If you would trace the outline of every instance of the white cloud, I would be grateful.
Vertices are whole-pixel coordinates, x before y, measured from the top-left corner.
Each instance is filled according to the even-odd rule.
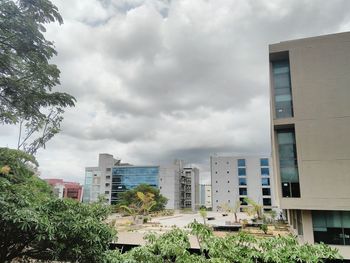
[[[209,155],[217,153],[253,154],[270,152],[268,82],[268,44],[290,39],[350,30],[349,1],[335,0],[331,2],[317,1],[196,0],[192,1],[184,0],[171,1],[161,0],[55,0],[65,22],[62,26],[48,25],[47,39],[54,40],[59,54],[53,61],[61,70],[61,90],[73,94],[78,100],[76,108],[67,110],[61,133],[48,143],[46,150],[41,150],[38,155],[43,176],[83,181],[84,167],[96,165],[98,152],[109,152],[128,162],[139,164],[171,162],[173,158],[182,158],[197,165],[202,169],[203,181],[208,181]],[[1,145],[15,145],[16,136],[12,128],[4,127],[0,132]]]

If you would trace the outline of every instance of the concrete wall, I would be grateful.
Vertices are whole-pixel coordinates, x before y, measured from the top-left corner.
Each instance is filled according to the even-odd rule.
[[[285,55],[289,56],[292,94],[294,113],[293,118],[276,119],[274,112],[274,90],[272,78],[272,73],[270,74],[271,102],[271,120],[273,155],[276,177],[275,176],[278,201],[282,209],[302,209],[303,235],[298,238],[303,242],[314,242],[311,210],[337,210],[350,211],[350,141],[349,137],[350,131],[350,32],[305,39],[282,42],[277,44],[270,45],[270,60]],[[279,160],[275,129],[294,125],[295,131],[301,198],[282,198],[281,183],[279,173]],[[350,246],[331,246],[337,248],[345,258],[350,259]]]

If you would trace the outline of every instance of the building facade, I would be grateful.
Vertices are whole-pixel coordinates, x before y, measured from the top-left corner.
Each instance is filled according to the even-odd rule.
[[[200,200],[201,206],[205,206],[208,209],[212,208],[212,188],[210,184],[201,184],[200,187]]]
[[[184,165],[184,161],[180,160],[175,160],[171,165],[157,166],[136,166],[126,163],[122,163],[109,154],[99,154],[99,163],[97,167],[85,167],[84,202],[96,202],[100,196],[104,197],[107,203],[114,204],[118,202],[121,193],[128,190],[136,187],[141,184],[146,184],[159,189],[161,194],[169,199],[165,209],[175,209],[190,208],[194,210],[199,207],[199,169],[190,167]]]
[[[43,179],[49,184],[50,184],[53,189],[54,194],[59,198],[71,198],[80,201],[82,201],[83,188],[79,183],[73,182],[66,182],[62,179]]]
[[[212,203],[213,211],[220,211],[220,208],[224,206],[235,207],[238,201],[242,202],[239,209],[243,210],[246,205],[244,198],[248,198],[262,205],[265,212],[275,208],[273,180],[272,181],[273,175],[271,167],[271,158],[260,156],[245,156],[237,157],[231,156],[223,157],[225,156],[215,157],[210,158],[211,169]]]
[[[159,166],[134,166],[128,165],[126,166],[116,166],[112,168],[112,173],[111,196],[111,204],[116,204],[120,198],[120,194],[126,191],[134,188],[141,184],[146,184],[155,188],[159,188]]]
[[[337,34],[283,42],[269,46],[272,144],[274,166],[276,173],[276,189],[278,202],[281,208],[285,210],[291,227],[299,237],[301,241],[312,243],[321,242],[337,247],[345,258],[350,258],[350,112],[350,33]]]

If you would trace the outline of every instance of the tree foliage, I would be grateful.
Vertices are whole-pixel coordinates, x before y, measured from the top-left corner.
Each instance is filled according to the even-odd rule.
[[[106,262],[110,262],[114,263],[119,262],[156,262],[183,262],[190,263],[194,262],[241,263],[283,263],[306,262],[310,263],[323,262],[327,259],[332,259],[341,258],[337,251],[323,244],[312,245],[308,244],[300,245],[293,235],[267,238],[257,238],[250,234],[242,232],[221,237],[215,236],[209,226],[194,222],[190,224],[192,234],[197,236],[200,243],[201,250],[201,254],[197,255],[192,254],[188,251],[190,247],[189,237],[187,232],[176,228],[160,236],[154,234],[150,234],[145,237],[148,242],[145,246],[135,248],[128,252],[123,254],[118,251],[111,251],[106,254]]]
[[[160,194],[160,190],[154,187],[144,184],[142,184],[138,186],[121,194],[121,198],[119,202],[118,203],[119,206],[127,206],[134,205],[140,203],[140,197],[141,197],[147,202],[143,202],[144,206],[144,207],[148,212],[153,211],[159,211],[164,209],[167,202],[167,198]],[[142,193],[141,196],[137,192]],[[149,197],[152,196],[152,198]]]
[[[0,262],[9,262],[13,259],[27,257],[36,259],[87,262],[100,262],[115,234],[110,227],[103,222],[109,213],[109,207],[98,203],[90,205],[80,203],[71,199],[57,199],[53,194],[51,189],[47,183],[35,176],[33,170],[23,162],[30,159],[35,164],[34,158],[20,151],[0,148],[0,205],[1,209],[0,218]]]
[[[34,154],[39,147],[43,147],[47,141],[59,131],[61,121],[64,108],[74,106],[75,98],[66,93],[52,91],[54,87],[60,84],[59,79],[60,72],[56,65],[50,63],[50,59],[57,54],[54,48],[53,42],[46,40],[44,36],[45,29],[44,24],[57,21],[60,25],[63,21],[56,7],[48,0],[17,0],[1,0],[0,5],[0,123],[19,124],[20,131],[18,147]],[[30,137],[38,137],[30,142]]]

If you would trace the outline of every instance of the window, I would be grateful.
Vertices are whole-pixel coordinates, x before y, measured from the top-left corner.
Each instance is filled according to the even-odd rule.
[[[274,87],[275,110],[276,118],[282,118],[293,117],[293,109],[292,96],[290,76],[290,69],[289,60],[284,60],[282,61],[272,62],[273,79]]]
[[[109,172],[111,171],[111,168],[106,168],[106,171]]]
[[[271,206],[271,198],[263,198],[263,205],[266,206]]]
[[[247,195],[247,188],[239,188],[239,195]]]
[[[246,178],[239,178],[239,185],[247,185],[247,183]]]
[[[239,199],[241,203],[241,205],[248,205],[246,201],[245,202],[245,198],[241,198]]]
[[[228,200],[228,203],[230,203],[230,200]]]
[[[297,157],[294,128],[291,129],[281,130],[277,130],[277,135],[279,158],[280,174],[281,178],[282,190],[282,197],[300,197],[300,191],[298,170]]]
[[[269,186],[270,184],[270,179],[268,178],[263,178],[261,179],[262,185],[263,186]]]
[[[215,174],[218,174],[217,170],[216,172],[215,170]]]
[[[226,162],[226,164],[229,164],[229,162]]]
[[[238,168],[238,175],[241,176],[246,176],[246,168]]]
[[[215,165],[217,165],[217,162],[215,162]]]
[[[237,161],[238,167],[241,167],[244,166],[242,167],[246,166],[245,163],[245,159],[238,159]]]
[[[229,171],[227,171],[227,174],[229,174]]]
[[[262,188],[262,195],[265,196],[270,196],[271,195],[271,191],[270,188]]]
[[[106,183],[105,186],[108,187],[110,186],[110,183]]]
[[[269,168],[261,168],[261,175],[264,176],[269,176]]]
[[[260,166],[269,166],[269,159],[267,158],[261,158],[260,161]]]
[[[216,193],[218,193],[218,190],[216,190]]]
[[[161,189],[162,189],[162,186],[158,187]]]
[[[312,211],[312,215],[314,238],[315,242],[323,242],[327,244],[340,245],[350,245],[350,211]]]
[[[109,194],[109,191],[105,191],[105,194]]]
[[[106,176],[106,179],[110,179],[112,177],[110,176]]]
[[[228,190],[228,193],[230,193],[230,190]]]
[[[218,203],[218,200],[216,200],[216,203]]]
[[[218,181],[215,182],[218,183]]]

